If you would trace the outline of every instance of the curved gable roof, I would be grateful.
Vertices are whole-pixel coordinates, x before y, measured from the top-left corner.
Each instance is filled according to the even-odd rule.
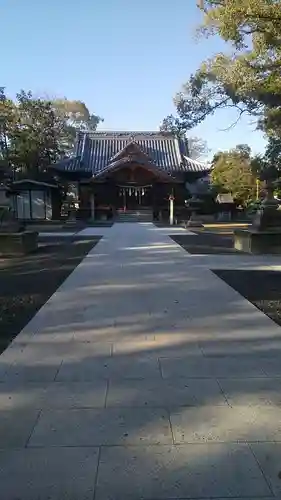
[[[83,171],[94,176],[98,175],[108,168],[109,164],[113,162],[114,158],[118,158],[125,149],[131,144],[135,144],[149,159],[155,166],[171,173],[182,172],[206,172],[210,170],[208,165],[193,160],[188,157],[188,148],[187,141],[179,139],[172,134],[167,132],[90,132],[80,131],[77,137],[75,159],[79,159],[79,162],[72,160],[65,163],[64,170],[71,171]]]
[[[81,155],[81,159],[86,169],[94,175],[102,171],[109,164],[112,159],[116,155],[133,141],[140,147],[142,151],[148,155],[151,160],[156,165],[166,170],[181,170],[182,156],[179,148],[178,141],[172,134],[148,133],[144,133],[136,132],[135,134],[118,132],[112,133],[97,132],[95,133],[82,133],[78,139],[77,150],[77,155]]]

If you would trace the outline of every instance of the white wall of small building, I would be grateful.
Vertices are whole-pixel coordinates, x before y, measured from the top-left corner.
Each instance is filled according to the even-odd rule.
[[[45,212],[45,195],[44,191],[36,190],[33,191],[31,191],[31,214],[33,219],[45,219],[46,215]]]
[[[52,220],[52,208],[51,195],[49,191],[39,190],[25,190],[27,191],[22,191],[17,195],[15,196],[14,200],[17,217],[18,219],[33,220]]]

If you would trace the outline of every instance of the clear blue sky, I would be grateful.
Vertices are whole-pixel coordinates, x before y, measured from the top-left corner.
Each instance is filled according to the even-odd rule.
[[[157,130],[163,118],[174,111],[172,99],[175,94],[203,60],[224,49],[222,42],[218,39],[195,41],[195,28],[201,18],[195,0],[0,0],[2,52],[0,85],[6,86],[7,93],[12,96],[21,88],[40,94],[83,100],[92,112],[100,114],[105,120],[100,128],[114,130]],[[190,133],[206,139],[213,152],[247,142],[257,152],[263,150],[264,142],[261,134],[254,131],[255,127],[245,120],[229,132],[222,132],[235,118],[227,112],[221,112]]]

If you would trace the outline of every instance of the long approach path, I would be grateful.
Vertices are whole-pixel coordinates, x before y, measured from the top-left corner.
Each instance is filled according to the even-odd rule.
[[[168,237],[174,230],[160,229],[150,224],[119,223],[104,229],[101,240],[0,357],[0,499],[7,500],[151,500],[281,498],[281,329],[215,275],[211,269],[243,267],[278,267],[278,258],[260,258],[233,256],[191,256]],[[89,236],[96,230],[89,228],[82,233]]]

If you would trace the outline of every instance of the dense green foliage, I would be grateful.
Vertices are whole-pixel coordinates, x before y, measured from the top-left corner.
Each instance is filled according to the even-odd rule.
[[[217,153],[213,158],[211,175],[212,183],[218,193],[231,193],[235,201],[239,204],[246,206],[254,199],[256,192],[256,177],[252,170],[252,161],[250,148],[246,145],[238,145],[234,149]]]
[[[257,127],[266,133],[269,141],[263,161],[263,173],[268,167],[268,175],[278,177],[281,160],[281,0],[198,0],[197,4],[202,13],[203,19],[202,24],[198,30],[202,36],[207,37],[215,35],[220,37],[227,44],[225,53],[220,53],[208,60],[203,62],[197,70],[183,86],[180,92],[174,98],[177,114],[174,121],[180,129],[188,130],[193,128],[219,109],[230,108],[237,110],[237,122],[243,114],[248,114],[256,120]]]
[[[258,117],[258,126],[273,135],[281,134],[281,0],[206,0],[199,3],[203,14],[203,23],[200,29],[204,36],[218,35],[229,44],[232,50],[226,54],[218,54],[210,60],[203,62],[195,74],[191,76],[181,92],[176,97],[177,108],[180,116],[183,120],[188,120],[190,126],[194,126],[220,107],[235,106],[240,114],[247,112]]]
[[[91,115],[85,104],[79,101],[69,101],[65,99],[52,101],[34,97],[31,92],[22,91],[17,94],[15,102],[6,97],[4,88],[0,88],[0,165],[2,172],[14,175],[20,173],[34,178],[46,171],[48,166],[54,163],[59,159],[68,155],[72,151],[77,130],[82,129],[94,130],[101,119],[95,115]]]
[[[170,115],[165,118],[160,126],[160,130],[164,132],[171,132],[177,137],[186,139],[188,145],[189,157],[195,160],[203,158],[209,151],[206,141],[200,138],[193,136],[187,137],[186,133],[187,129],[184,123],[179,118],[175,118],[173,115]]]

